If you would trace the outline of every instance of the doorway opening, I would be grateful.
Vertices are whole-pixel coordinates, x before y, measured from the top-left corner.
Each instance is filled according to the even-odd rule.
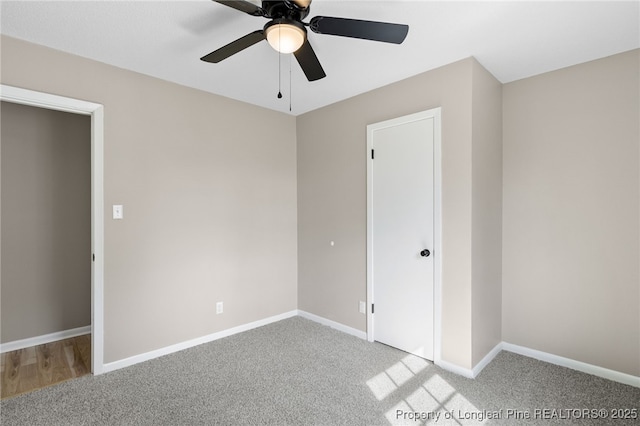
[[[89,260],[91,264],[91,372],[95,375],[103,374],[104,369],[104,355],[103,351],[104,329],[103,319],[104,313],[104,222],[103,156],[104,132],[103,106],[96,103],[44,93],[6,85],[0,85],[0,101],[89,116],[91,121],[90,129],[91,137],[90,159],[91,191],[91,256]]]

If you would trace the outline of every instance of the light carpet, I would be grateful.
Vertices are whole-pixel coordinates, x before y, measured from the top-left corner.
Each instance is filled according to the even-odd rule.
[[[0,418],[2,426],[19,425],[376,425],[402,424],[473,425],[486,424],[509,425],[558,425],[562,424],[617,425],[639,424],[638,419],[612,420],[612,413],[624,415],[640,408],[640,389],[507,352],[501,352],[474,381],[440,369],[431,363],[382,344],[368,342],[300,317],[295,317],[99,376],[86,376],[52,387],[1,401]]]

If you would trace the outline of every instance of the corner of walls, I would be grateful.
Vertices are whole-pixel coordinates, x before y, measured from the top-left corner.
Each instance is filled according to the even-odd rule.
[[[472,118],[473,114],[472,101],[472,88],[473,58],[468,58],[450,65],[450,79],[441,87],[442,109],[442,260],[441,357],[440,362],[466,369],[472,368],[472,234]]]
[[[349,112],[350,108],[342,103],[297,116],[298,254],[298,309],[362,331],[366,331],[366,316],[359,312],[359,301],[366,301],[366,258],[363,253],[366,247],[366,216],[363,209],[366,205],[365,176],[365,152],[364,129],[366,125],[361,116]]]
[[[475,58],[472,67],[472,235],[472,349],[473,365],[478,365],[502,340],[502,155],[502,84],[481,65]]]

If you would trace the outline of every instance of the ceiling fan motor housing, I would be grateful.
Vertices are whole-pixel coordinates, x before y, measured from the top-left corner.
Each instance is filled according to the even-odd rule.
[[[309,15],[310,9],[309,2],[298,0],[297,1],[291,0],[264,0],[262,3],[262,8],[265,12],[265,17],[272,18],[288,18],[292,20],[300,21]]]
[[[300,22],[289,18],[275,18],[270,21],[264,26],[263,30],[267,33],[269,28],[276,25],[291,25],[296,27],[306,33],[306,29],[304,25]]]

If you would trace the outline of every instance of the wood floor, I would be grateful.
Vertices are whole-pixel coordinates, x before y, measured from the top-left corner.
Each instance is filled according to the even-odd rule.
[[[1,354],[1,399],[7,398],[62,382],[77,377],[91,373],[91,334],[76,337]]]

